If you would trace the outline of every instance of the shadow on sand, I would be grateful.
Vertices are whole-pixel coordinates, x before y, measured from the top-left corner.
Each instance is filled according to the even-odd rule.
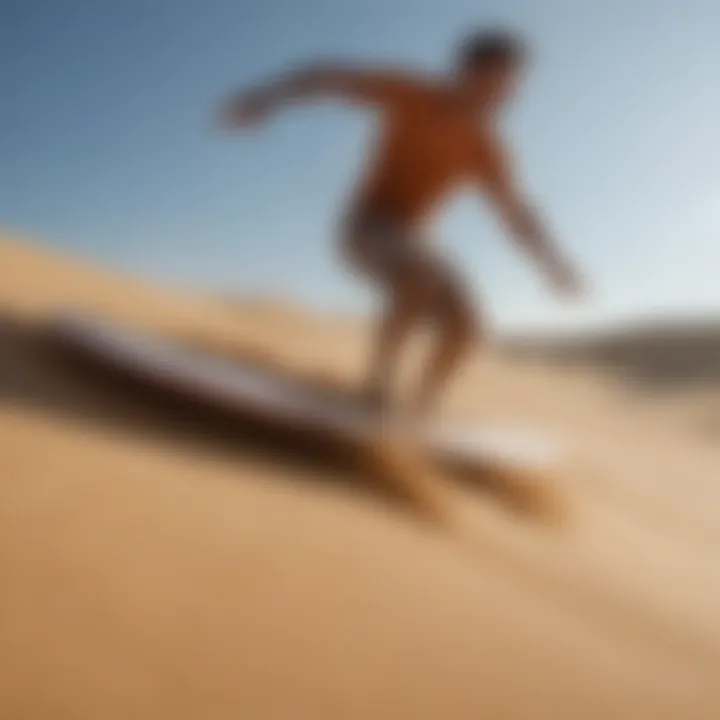
[[[0,316],[0,401],[66,418],[86,426],[154,438],[169,443],[200,448],[248,462],[253,460],[303,472],[294,474],[313,478],[313,482],[350,483],[356,490],[371,491],[390,502],[415,505],[415,510],[437,521],[445,501],[437,483],[449,474],[431,469],[414,457],[393,454],[388,448],[372,448],[339,442],[296,427],[291,431],[276,424],[258,422],[258,417],[247,417],[177,394],[163,392],[150,384],[101,366],[59,344],[42,323],[31,323],[7,314]],[[225,358],[249,362],[311,385],[327,397],[350,403],[357,399],[346,380],[325,374],[296,371],[266,352],[198,337],[175,338],[195,348],[210,351]],[[541,500],[530,492],[507,486],[491,469],[481,473],[453,467],[452,476],[486,492],[512,512],[538,517],[546,513]]]

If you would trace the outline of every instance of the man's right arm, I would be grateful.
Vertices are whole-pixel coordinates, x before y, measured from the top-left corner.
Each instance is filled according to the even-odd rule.
[[[483,190],[501,219],[513,237],[540,268],[556,289],[561,292],[574,295],[582,292],[582,281],[574,269],[560,251],[551,237],[539,211],[531,205],[515,181],[508,160],[498,147],[493,157],[486,157],[481,170],[481,181]]]
[[[354,104],[383,108],[401,107],[410,103],[420,95],[421,82],[414,76],[400,71],[359,69],[337,64],[317,64],[310,67],[289,73],[265,85],[238,94],[231,99],[224,111],[224,118],[229,125],[239,126],[261,120],[288,105],[315,99],[337,99]]]

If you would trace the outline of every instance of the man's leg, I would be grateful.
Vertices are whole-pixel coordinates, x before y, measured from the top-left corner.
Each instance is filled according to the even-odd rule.
[[[386,304],[378,329],[374,350],[374,355],[370,364],[367,390],[369,401],[384,408],[391,403],[391,395],[395,385],[395,377],[398,369],[401,353],[410,334],[427,315],[433,293],[433,278],[426,275],[423,267],[408,262],[397,268],[392,277],[387,279]]]
[[[453,270],[444,264],[438,263],[433,268],[436,274],[435,318],[437,323],[437,333],[436,344],[425,368],[415,397],[412,403],[412,411],[419,414],[426,414],[434,411],[449,383],[470,351],[478,340],[479,332],[479,322],[471,300],[461,280]]]

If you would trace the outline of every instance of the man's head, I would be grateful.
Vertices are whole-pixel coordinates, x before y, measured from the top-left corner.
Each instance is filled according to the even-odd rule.
[[[459,80],[465,90],[482,102],[488,102],[494,104],[500,103],[509,98],[516,88],[526,63],[527,50],[523,42],[515,35],[506,31],[491,30],[472,33],[460,45],[457,57],[457,68]]]

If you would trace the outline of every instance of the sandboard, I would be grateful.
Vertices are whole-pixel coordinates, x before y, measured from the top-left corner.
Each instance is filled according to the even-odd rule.
[[[53,318],[49,323],[52,334],[65,345],[103,366],[137,377],[167,392],[201,401],[206,405],[286,426],[320,434],[328,434],[351,442],[363,439],[384,431],[373,416],[348,396],[347,400],[331,398],[299,380],[252,363],[225,359],[158,336],[78,312],[67,312]],[[497,465],[511,469],[546,470],[555,467],[561,458],[560,445],[537,432],[512,427],[502,428],[480,425],[436,423],[415,431],[415,443],[439,459],[468,467]]]

